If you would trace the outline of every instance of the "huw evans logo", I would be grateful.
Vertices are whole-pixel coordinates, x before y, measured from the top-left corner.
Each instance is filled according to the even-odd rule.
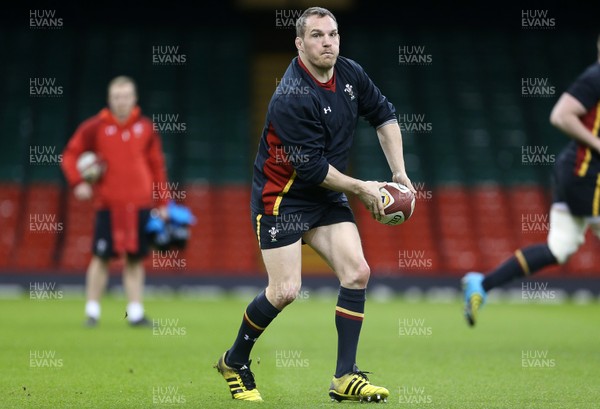
[[[398,258],[399,260],[399,268],[409,270],[426,270],[432,268],[433,262],[431,258],[427,257],[424,250],[399,250]]]
[[[62,290],[58,290],[56,282],[30,282],[29,287],[29,298],[32,300],[50,300],[63,299],[63,295],[64,295]]]
[[[62,97],[64,91],[62,85],[57,84],[57,79],[52,77],[29,77],[29,95],[32,97]]]
[[[29,163],[33,165],[60,165],[62,162],[62,155],[58,150],[56,146],[32,145],[29,148]]]
[[[552,301],[556,300],[556,291],[548,288],[548,282],[522,282],[522,300],[545,301]]]
[[[556,92],[555,86],[551,85],[548,78],[528,77],[522,77],[521,80],[521,95],[524,97],[553,97]]]
[[[32,29],[59,29],[63,28],[63,17],[57,17],[56,10],[29,10],[29,27]]]
[[[183,336],[187,335],[187,331],[186,327],[180,324],[179,318],[166,318],[164,319],[153,319],[152,325],[153,331],[153,336]]]
[[[549,147],[547,146],[521,146],[521,160],[522,164],[527,165],[553,165],[555,162],[555,154],[548,153]]]
[[[399,336],[431,336],[433,332],[431,326],[425,326],[425,318],[399,318]]]
[[[170,133],[185,133],[187,130],[187,123],[181,120],[179,114],[170,114],[166,113],[162,114],[160,113],[158,114],[153,114],[152,117],[153,127],[153,131],[163,134]]]
[[[399,57],[399,65],[432,65],[432,55],[427,53],[426,54],[425,46],[403,45],[398,47]]]
[[[299,367],[304,368],[309,367],[309,359],[302,357],[302,351],[298,350],[277,350],[275,353],[275,357],[276,367],[283,368],[295,367]]]
[[[152,403],[159,405],[166,405],[171,406],[177,404],[184,404],[187,402],[185,397],[179,390],[179,386],[156,386],[152,388]]]
[[[152,196],[153,200],[157,200],[164,201],[162,200],[182,201],[186,199],[187,195],[187,191],[184,189],[180,189],[180,185],[179,182],[153,182],[153,191]]]
[[[424,387],[410,386],[403,386],[398,390],[399,402],[400,404],[409,405],[417,405],[414,407],[422,407],[421,405],[433,403],[433,399],[431,395],[427,394]]]
[[[549,10],[521,10],[521,25],[523,29],[553,29],[556,27],[556,23],[555,18],[549,16]]]
[[[275,24],[276,28],[285,28],[294,29],[296,25],[296,22],[303,12],[302,10],[294,9],[290,10],[284,9],[275,9]]]
[[[305,96],[309,94],[310,90],[309,85],[302,85],[302,79],[298,78],[276,78],[275,81],[276,88],[275,93],[278,95],[284,95]]]
[[[170,45],[163,46],[159,45],[152,46],[152,61],[153,65],[184,65],[187,61],[187,55],[181,52],[180,46]]]
[[[152,269],[174,269],[183,270],[187,267],[187,263],[186,258],[180,256],[180,250],[152,250]]]
[[[428,201],[432,200],[433,196],[433,192],[431,189],[427,188],[424,182],[417,182],[413,181],[412,183],[417,193],[416,193],[415,197],[417,201]]]
[[[549,215],[546,213],[542,214],[538,213],[526,213],[521,215],[521,231],[524,233],[548,233],[550,229],[550,222]]]
[[[62,358],[57,357],[56,351],[52,350],[30,350],[29,355],[29,366],[32,368],[62,368],[64,363]]]
[[[432,133],[432,123],[427,121],[424,114],[398,114],[398,121],[401,132],[412,133]]]
[[[275,160],[277,164],[282,164],[286,165],[295,164],[306,163],[310,160],[310,156],[302,151],[302,146],[288,146],[280,145],[275,147],[274,153],[275,155]]]
[[[31,232],[46,233],[61,233],[64,229],[63,222],[58,221],[58,217],[56,214],[46,213],[33,213],[29,215],[29,229]]]
[[[547,350],[522,350],[521,353],[521,364],[522,368],[556,368],[556,361],[554,358],[550,358]]]
[[[276,215],[276,222],[275,227],[278,231],[282,232],[302,232],[309,231],[310,227],[309,223],[302,221],[302,214],[296,213],[286,214]]]

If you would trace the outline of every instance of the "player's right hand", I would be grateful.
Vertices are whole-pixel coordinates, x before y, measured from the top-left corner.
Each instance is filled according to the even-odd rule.
[[[361,185],[361,190],[358,194],[359,199],[361,200],[374,219],[379,220],[384,216],[385,216],[383,204],[381,198],[380,188],[387,184],[383,182],[371,181],[366,181]]]
[[[87,200],[91,199],[93,193],[92,186],[87,182],[82,182],[77,185],[76,185],[74,189],[74,193],[75,197],[79,200]]]

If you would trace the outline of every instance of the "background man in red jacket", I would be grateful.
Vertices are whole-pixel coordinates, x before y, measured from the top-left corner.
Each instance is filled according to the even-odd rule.
[[[113,79],[108,85],[108,107],[81,123],[69,141],[63,153],[62,170],[77,199],[84,200],[95,199],[96,216],[92,258],[87,271],[86,282],[86,307],[87,325],[95,326],[100,318],[100,299],[107,285],[110,259],[125,254],[125,261],[123,275],[123,283],[128,300],[127,317],[131,325],[150,325],[145,315],[142,300],[145,274],[143,260],[148,253],[149,244],[144,229],[152,208],[158,208],[161,216],[165,215],[166,194],[158,192],[166,187],[166,172],[160,137],[153,129],[153,124],[150,119],[141,115],[141,110],[137,104],[137,94],[135,82],[127,76],[120,76]],[[85,151],[94,151],[106,164],[105,171],[94,187],[82,178],[77,169],[77,159]]]

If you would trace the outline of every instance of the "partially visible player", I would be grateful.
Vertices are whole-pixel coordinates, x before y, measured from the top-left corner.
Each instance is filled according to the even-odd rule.
[[[96,326],[101,315],[100,300],[108,281],[110,259],[119,256],[125,256],[123,283],[128,301],[126,312],[129,323],[133,326],[146,326],[151,324],[145,315],[142,298],[145,278],[143,259],[149,252],[149,244],[145,228],[151,209],[155,207],[162,216],[166,214],[165,206],[168,195],[164,193],[153,195],[153,191],[166,188],[166,173],[160,137],[153,129],[152,121],[141,114],[141,110],[137,103],[137,90],[133,80],[125,75],[113,78],[108,87],[108,108],[104,108],[96,115],[84,121],[77,129],[69,141],[63,153],[62,169],[69,184],[74,190],[75,197],[80,200],[90,200],[93,194],[92,186],[82,178],[76,167],[77,158],[85,151],[93,151],[106,162],[106,170],[96,186],[95,206],[97,210],[91,262],[88,267],[86,279],[86,299],[85,312],[88,326]]]
[[[414,190],[405,172],[401,134],[394,108],[357,63],[339,55],[340,38],[336,19],[330,11],[319,7],[310,7],[297,19],[295,44],[298,54],[291,62],[270,102],[255,162],[251,203],[252,222],[268,275],[268,286],[247,306],[234,344],[219,358],[216,367],[226,380],[232,397],[239,400],[262,401],[250,368],[250,354],[253,346],[268,326],[286,306],[294,301],[301,287],[301,248],[303,243],[310,245],[332,268],[341,282],[334,316],[337,333],[337,362],[328,393],[335,400],[383,401],[390,394],[386,388],[373,385],[356,364],[357,347],[363,321],[366,292],[370,271],[362,250],[360,237],[346,195],[357,196],[377,220],[384,215],[379,189],[384,183],[359,180],[345,175],[354,133],[360,116],[364,117],[375,129],[391,170],[393,181],[405,185]],[[310,331],[310,319],[307,318],[305,331]],[[284,223],[285,220],[298,220],[300,223]]]
[[[555,162],[552,175],[553,203],[550,210],[550,224],[547,243],[537,244],[517,250],[514,255],[486,276],[480,273],[472,272],[465,275],[462,280],[465,303],[465,317],[471,326],[475,325],[478,311],[486,300],[486,293],[493,288],[501,286],[513,280],[529,276],[550,265],[563,264],[573,255],[584,242],[587,229],[591,228],[594,234],[600,238],[600,52],[600,35],[597,41],[598,61],[587,68],[561,96],[555,105],[550,116],[550,122],[572,139],[562,151]]]

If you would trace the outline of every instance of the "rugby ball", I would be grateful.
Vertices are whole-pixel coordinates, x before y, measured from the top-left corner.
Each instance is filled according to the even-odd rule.
[[[79,173],[84,180],[90,183],[94,183],[98,181],[102,175],[105,169],[105,164],[94,152],[90,151],[86,151],[79,156],[77,162],[76,166]]]
[[[400,225],[409,219],[412,215],[414,211],[416,201],[414,193],[404,185],[387,181],[386,185],[380,188],[381,198],[384,208],[385,216],[379,220],[380,223],[388,225]]]

